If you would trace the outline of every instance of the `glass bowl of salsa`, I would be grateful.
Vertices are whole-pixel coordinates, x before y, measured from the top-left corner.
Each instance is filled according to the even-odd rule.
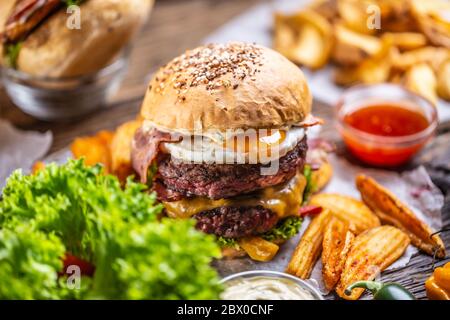
[[[407,162],[433,137],[438,124],[437,111],[433,104],[426,99],[410,91],[399,85],[391,84],[378,84],[376,85],[358,85],[347,90],[338,102],[336,110],[336,124],[345,144],[351,153],[359,159],[370,165],[386,167],[398,166]]]

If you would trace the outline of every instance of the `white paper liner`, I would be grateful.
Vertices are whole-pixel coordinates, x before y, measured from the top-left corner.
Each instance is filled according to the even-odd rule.
[[[22,131],[15,128],[10,123],[0,119],[0,193],[6,182],[7,177],[16,169],[21,168],[27,171],[33,164],[37,160],[44,156],[48,151],[52,143],[52,133],[49,131],[45,133],[41,133],[32,131]]]

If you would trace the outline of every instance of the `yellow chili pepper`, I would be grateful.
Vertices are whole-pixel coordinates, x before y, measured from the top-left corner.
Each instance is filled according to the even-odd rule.
[[[426,280],[425,284],[427,295],[430,300],[450,300],[450,262],[443,266],[435,269],[432,276]]]

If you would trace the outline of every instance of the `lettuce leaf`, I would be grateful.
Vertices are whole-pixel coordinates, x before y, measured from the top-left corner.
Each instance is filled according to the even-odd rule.
[[[299,231],[301,227],[303,219],[300,217],[296,217],[292,216],[282,220],[271,230],[261,235],[262,238],[268,241],[272,241],[287,240],[295,236]],[[239,245],[237,239],[231,238],[218,237],[216,240],[220,247],[230,247],[234,248],[239,249]]]
[[[6,44],[4,48],[5,62],[6,66],[10,67],[11,68],[17,68],[17,62],[20,52],[22,46],[22,42],[16,42],[18,43],[10,44]]]
[[[36,232],[33,228],[22,225],[14,231],[6,229],[0,230],[0,299],[56,299],[60,297],[57,275],[57,272],[62,269],[62,258],[64,254],[64,247],[61,241],[53,234],[46,234],[42,232]]]
[[[124,190],[116,177],[102,174],[101,166],[85,167],[82,160],[72,160],[63,166],[51,165],[34,175],[26,176],[17,171],[8,179],[0,206],[0,280],[4,289],[0,289],[0,298],[9,299],[105,298],[120,299],[217,299],[221,290],[217,273],[209,264],[214,257],[219,257],[220,250],[212,237],[195,230],[192,221],[158,220],[163,206],[156,203],[155,195],[143,192],[146,187],[129,179]],[[66,252],[95,264],[96,271],[92,279],[82,278],[82,290],[70,290],[67,285],[66,276],[57,277],[57,272],[62,271],[62,258]],[[10,285],[3,286],[3,281],[10,278],[16,279]]]
[[[306,203],[309,199],[312,194],[316,191],[317,187],[314,182],[312,178],[312,170],[310,165],[305,165],[303,174],[305,177],[307,182],[305,188],[303,198],[303,203]]]
[[[75,5],[79,5],[85,0],[61,0],[61,2],[62,2],[68,7]]]
[[[280,221],[276,227],[261,236],[266,240],[270,241],[283,240],[287,240],[295,236],[299,231],[301,227],[302,223],[302,218],[292,216]]]

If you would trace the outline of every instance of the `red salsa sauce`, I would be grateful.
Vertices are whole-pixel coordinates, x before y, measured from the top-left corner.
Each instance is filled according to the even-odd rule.
[[[362,108],[344,116],[344,122],[354,128],[367,133],[390,137],[398,137],[412,135],[424,130],[429,126],[429,122],[425,116],[420,113],[399,106],[387,105],[375,105]]]
[[[379,166],[397,166],[409,160],[415,153],[421,149],[425,142],[420,140],[415,143],[409,144],[397,144],[387,143],[386,138],[411,136],[423,131],[429,127],[430,123],[428,119],[421,113],[410,109],[401,105],[389,104],[374,104],[362,107],[345,115],[342,120],[348,126],[359,131],[373,135],[376,139],[376,143],[365,141],[352,131],[345,131],[343,134],[344,141],[349,149],[356,157],[369,164]]]

